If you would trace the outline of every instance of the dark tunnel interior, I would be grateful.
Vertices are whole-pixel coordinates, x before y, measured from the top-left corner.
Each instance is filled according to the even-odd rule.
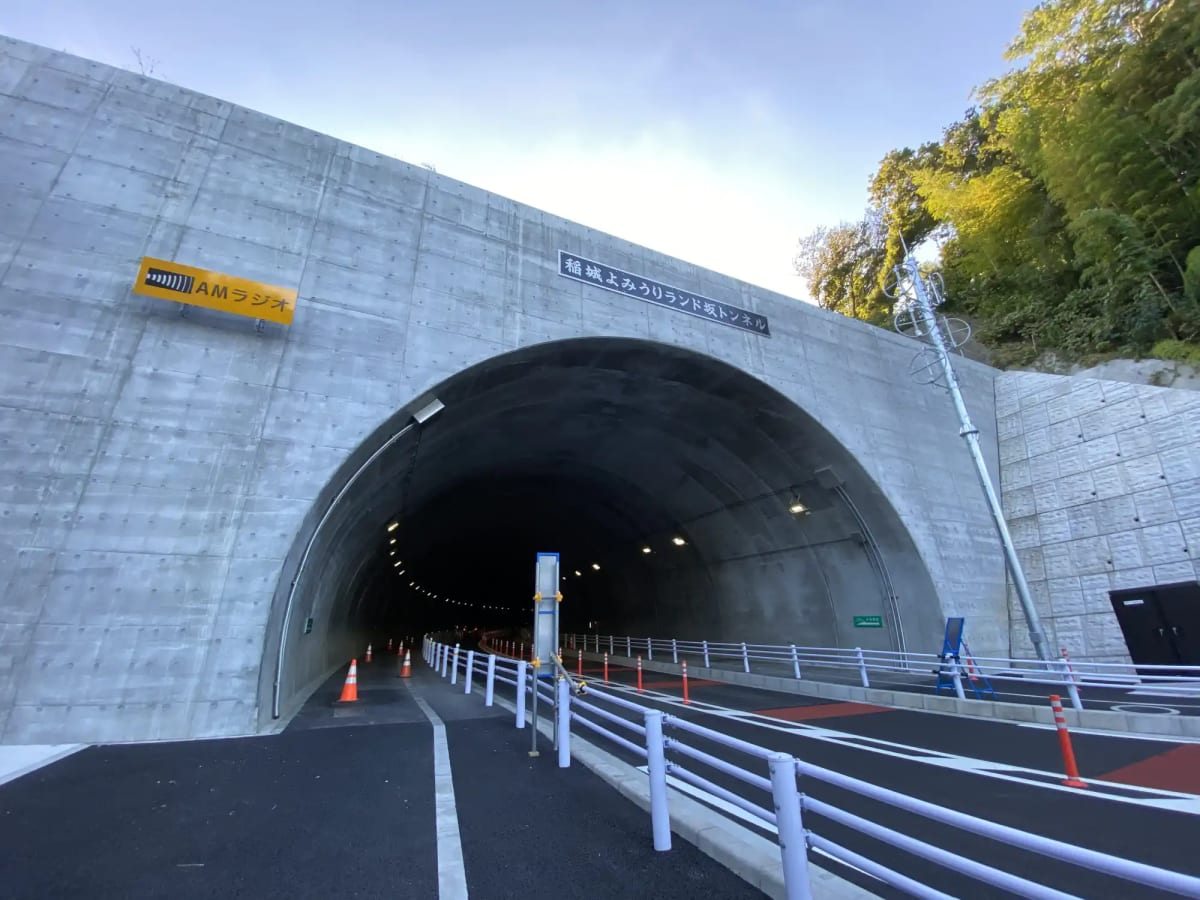
[[[294,614],[284,637],[283,690],[300,692],[361,640],[462,626],[529,626],[536,552],[561,553],[563,630],[718,640],[788,641],[825,647],[863,638],[849,633],[850,614],[882,613],[897,626],[874,635],[893,648],[906,631],[936,627],[940,613],[930,579],[901,520],[857,461],[798,405],[745,372],[711,357],[648,341],[604,338],[545,343],[496,357],[453,376],[381,428],[336,475],[328,493],[340,492],[295,589]],[[411,415],[436,398],[440,410],[418,424]],[[905,599],[902,623],[895,597]]]

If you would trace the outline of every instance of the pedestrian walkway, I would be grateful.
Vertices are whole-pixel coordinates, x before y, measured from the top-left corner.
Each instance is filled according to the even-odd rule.
[[[753,898],[763,895],[681,839],[668,854],[653,852],[648,816],[581,765],[559,770],[549,747],[537,758],[528,756],[530,729],[515,730],[510,712],[448,685],[423,665],[414,665],[412,679],[399,679],[394,659],[378,655],[372,664],[359,663],[359,703],[335,706],[345,671],[335,673],[282,734],[225,740],[90,747],[0,787],[0,892],[5,898],[309,897],[516,898],[552,892],[558,897]],[[454,804],[446,811],[444,784],[435,784],[436,751],[430,713],[443,724]],[[462,872],[447,871],[456,856],[445,851],[448,812],[457,828]]]

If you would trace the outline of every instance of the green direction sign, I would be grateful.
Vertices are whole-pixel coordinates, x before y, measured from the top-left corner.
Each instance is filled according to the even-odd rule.
[[[853,616],[853,625],[857,628],[883,628],[883,620],[882,616],[876,615],[871,615],[867,616]]]

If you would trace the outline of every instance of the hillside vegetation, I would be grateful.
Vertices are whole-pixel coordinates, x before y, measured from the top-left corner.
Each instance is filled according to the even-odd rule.
[[[1025,364],[1047,351],[1083,362],[1114,356],[1156,356],[1200,364],[1200,0],[1048,0],[1029,13],[1006,55],[1015,67],[1006,75],[975,88],[975,104],[936,141],[887,153],[869,183],[869,205],[861,220],[818,229],[802,239],[794,263],[820,306],[880,325],[890,325],[890,302],[881,291],[889,273],[908,247],[934,242],[940,249],[949,309],[969,319],[999,365]]]

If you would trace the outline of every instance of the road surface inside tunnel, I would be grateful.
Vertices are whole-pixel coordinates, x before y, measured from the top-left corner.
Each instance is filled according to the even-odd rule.
[[[421,664],[410,679],[400,679],[393,664],[359,663],[359,702],[335,704],[346,673],[332,675],[282,733],[260,737],[91,747],[0,787],[0,894],[7,898],[150,898],[399,896],[445,900],[466,895],[484,900],[536,895],[552,884],[557,897],[650,896],[691,900],[695,897],[751,898],[764,896],[681,839],[670,853],[653,852],[647,816],[581,765],[560,771],[551,754],[528,758],[528,731],[516,731],[510,714],[445,685]],[[459,827],[467,895],[448,890],[439,844],[444,830],[436,782],[434,729],[422,703],[443,723],[456,803],[450,810]]]

